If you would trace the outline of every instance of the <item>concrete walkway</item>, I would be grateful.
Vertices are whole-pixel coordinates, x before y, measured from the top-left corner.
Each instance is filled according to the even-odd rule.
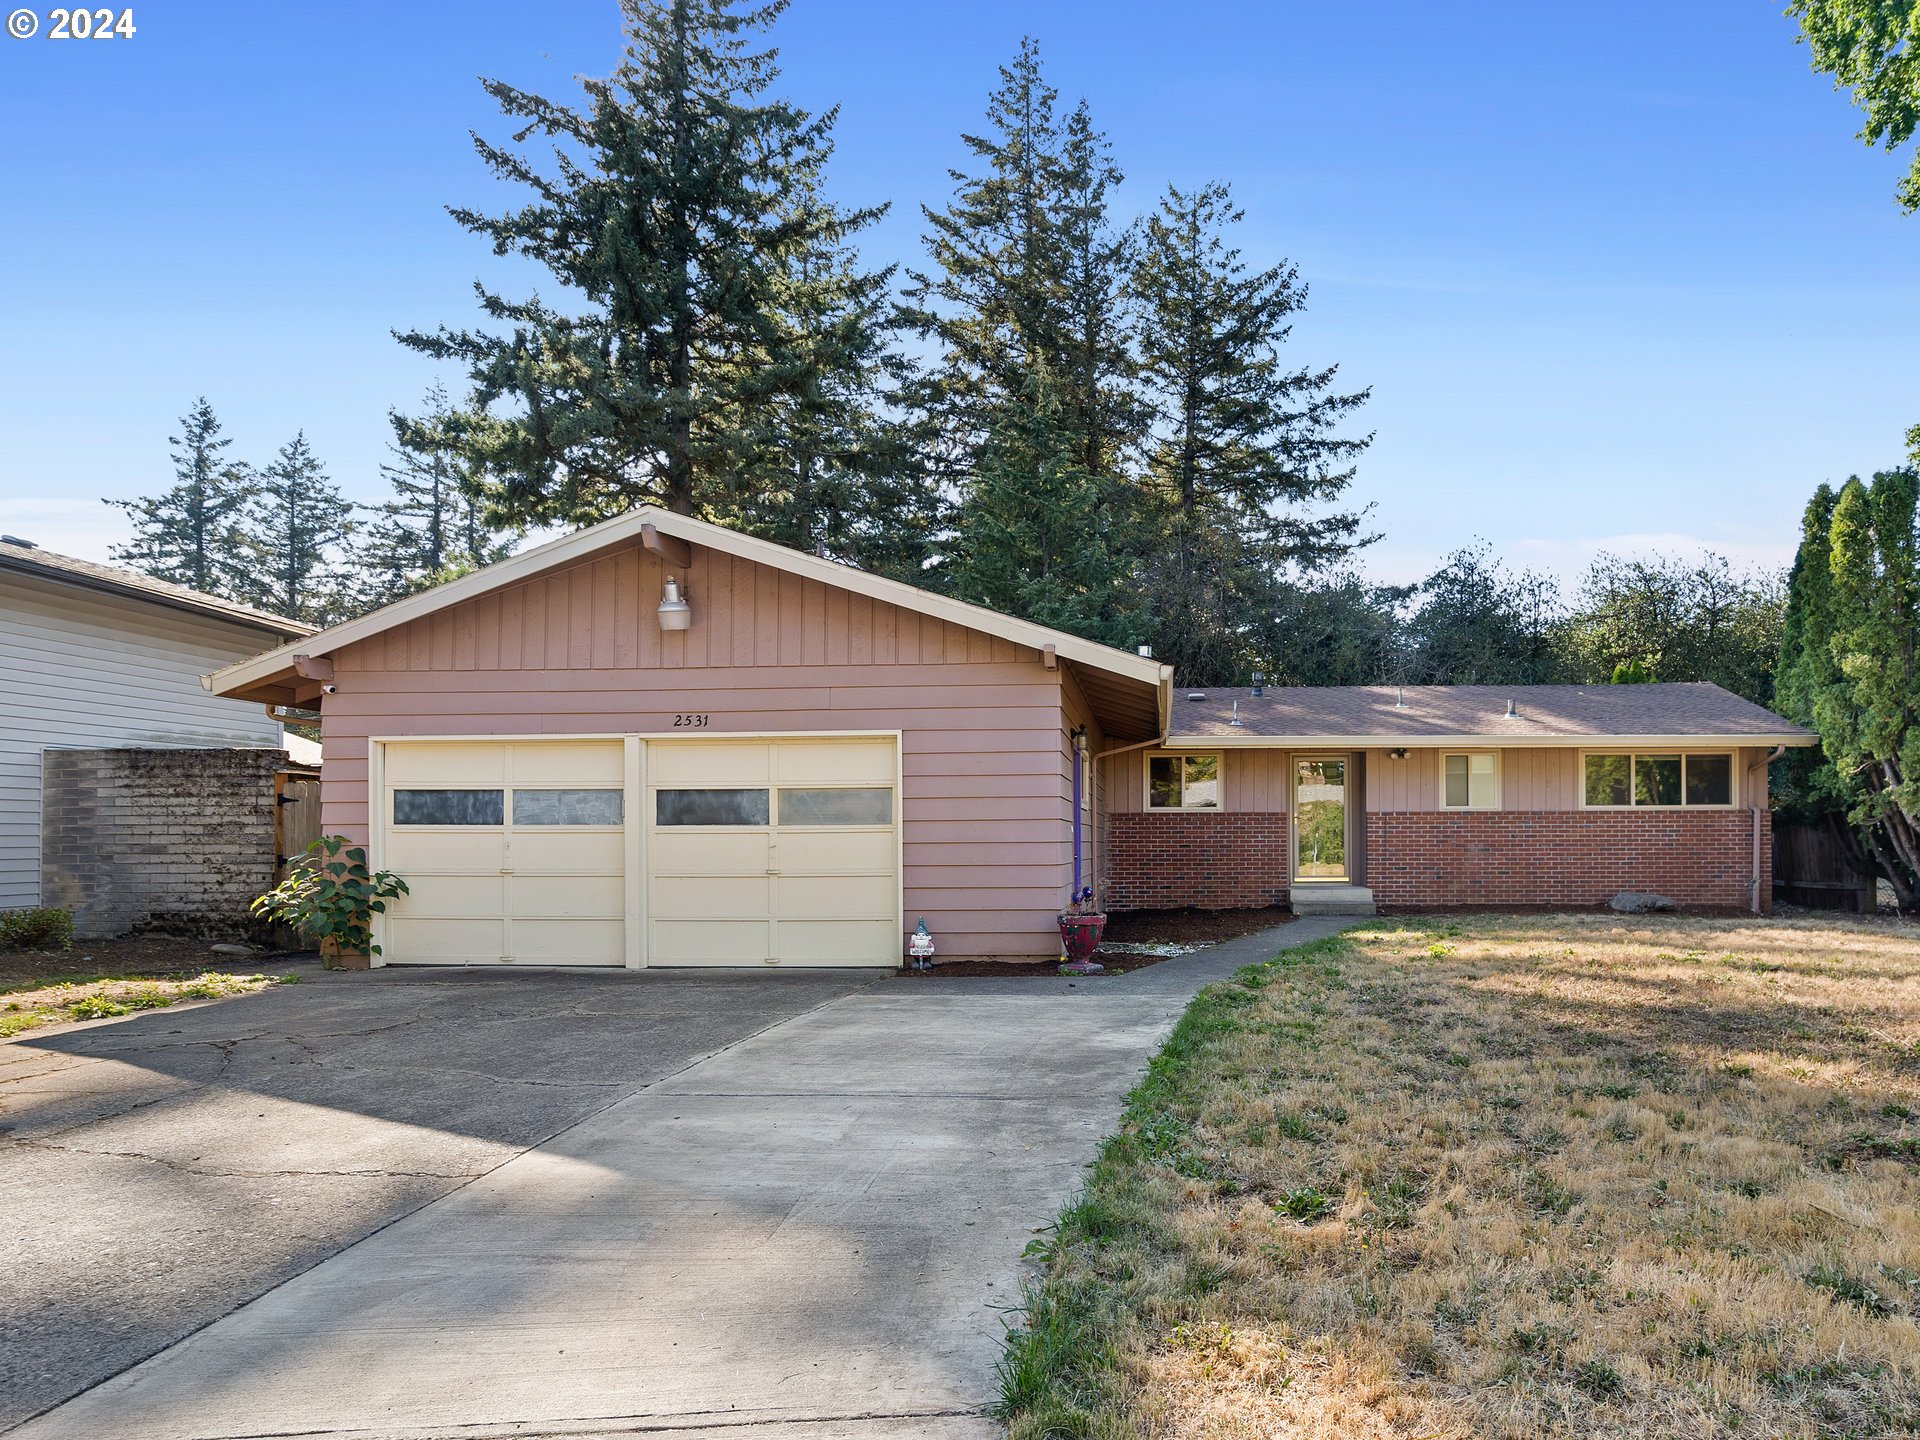
[[[23,1440],[223,1440],[284,1435],[378,1437],[704,1436],[984,1438],[1003,1323],[1020,1299],[1022,1248],[1070,1196],[1130,1086],[1194,992],[1206,982],[1350,922],[1305,920],[1126,976],[1074,982],[1063,979],[877,981],[803,1009],[610,1104],[15,1432]]]

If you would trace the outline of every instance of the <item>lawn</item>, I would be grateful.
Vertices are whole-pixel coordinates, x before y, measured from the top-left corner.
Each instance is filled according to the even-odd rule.
[[[1035,1250],[1040,1268],[1025,1321],[1010,1337],[1001,1382],[1014,1440],[1051,1436],[1255,1437],[1876,1436],[1920,1431],[1920,939],[1883,924],[1576,916],[1372,922],[1349,936],[1300,948],[1202,993],[1152,1066],[1079,1199]]]
[[[186,1002],[223,999],[295,980],[292,975],[234,974],[208,970],[194,976],[174,978],[101,977],[20,985],[0,992],[0,1040],[43,1026],[112,1018]]]

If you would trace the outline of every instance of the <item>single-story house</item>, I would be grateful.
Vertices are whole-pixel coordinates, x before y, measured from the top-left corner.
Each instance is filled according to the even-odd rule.
[[[247,894],[274,869],[274,775],[285,762],[283,725],[258,704],[208,694],[200,680],[205,673],[311,631],[312,627],[137,573],[56,554],[16,537],[0,537],[0,909],[56,904],[73,910],[83,935],[117,933],[156,907],[190,909],[204,902],[244,916]]]
[[[1657,888],[1686,904],[1736,908],[1767,904],[1764,760],[1774,746],[1810,743],[1807,732],[1711,686],[1176,692],[1170,666],[688,518],[645,507],[208,676],[215,695],[321,711],[323,830],[355,838],[412,887],[376,925],[385,963],[892,966],[922,917],[942,957],[1055,958],[1056,916],[1077,884],[1092,883],[1108,907],[1264,905],[1371,887],[1383,904],[1598,904],[1622,888]]]

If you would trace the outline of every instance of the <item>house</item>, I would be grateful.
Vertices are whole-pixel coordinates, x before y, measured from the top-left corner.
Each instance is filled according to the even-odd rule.
[[[284,763],[282,725],[257,704],[210,695],[200,684],[200,675],[312,628],[150,577],[47,552],[15,537],[0,538],[0,909],[55,904],[74,909],[83,935],[115,933],[153,908],[189,908],[212,889],[237,892],[259,880],[253,854],[264,852],[268,884],[273,868],[273,772]]]
[[[1077,883],[1096,883],[1110,906],[1307,904],[1340,888],[1374,886],[1384,903],[1597,903],[1628,886],[1662,886],[1690,905],[1753,904],[1750,844],[1770,746],[1809,743],[1808,734],[1710,687],[1643,686],[1625,703],[1591,691],[1176,692],[1167,665],[650,507],[592,527],[207,677],[213,693],[259,704],[319,707],[323,733],[322,828],[368,843],[374,865],[399,871],[413,890],[377,923],[385,962],[633,965],[897,965],[906,932],[925,916],[942,958],[1057,956],[1055,916]],[[1555,847],[1570,847],[1564,879],[1531,889],[1503,866],[1538,867]],[[1573,784],[1593,754],[1591,790]]]

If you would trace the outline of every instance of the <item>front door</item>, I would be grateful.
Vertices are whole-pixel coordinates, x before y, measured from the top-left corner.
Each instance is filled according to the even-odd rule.
[[[1294,784],[1294,880],[1342,882],[1349,878],[1347,855],[1347,760],[1343,757],[1302,758],[1296,761]]]

